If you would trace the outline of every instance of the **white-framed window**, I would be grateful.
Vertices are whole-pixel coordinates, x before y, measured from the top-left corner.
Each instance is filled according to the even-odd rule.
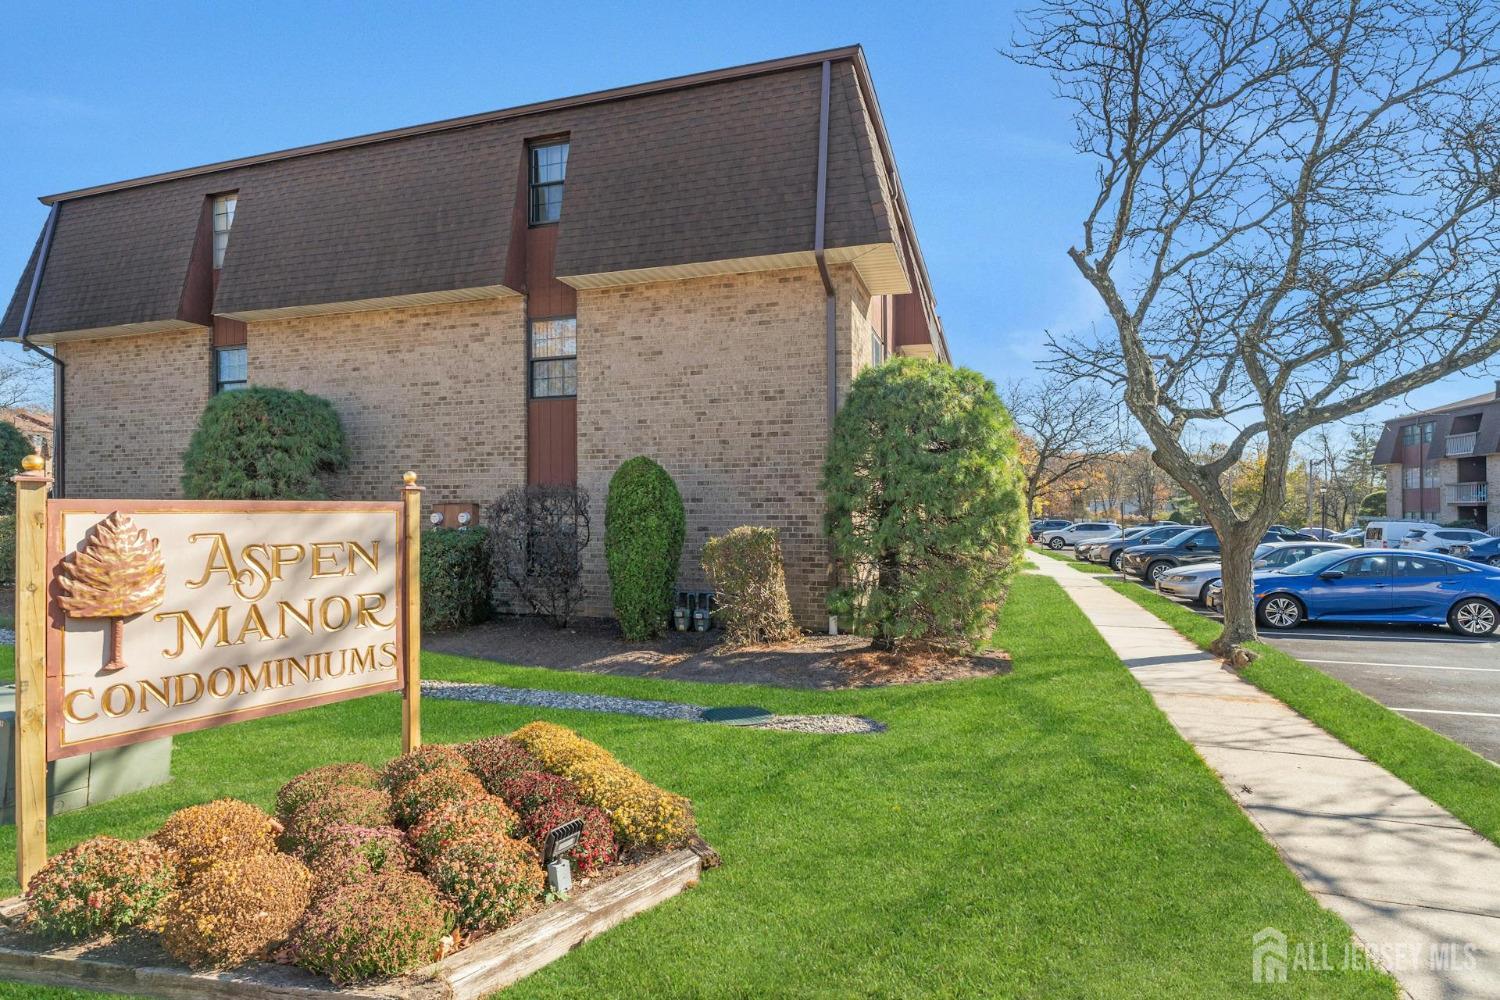
[[[1417,489],[1421,487],[1421,468],[1413,466],[1403,468],[1403,485],[1405,489]]]
[[[237,203],[237,193],[229,193],[217,196],[213,200],[213,231],[212,242],[213,268],[217,270],[223,266],[229,235],[234,219]]]
[[[558,317],[530,321],[530,390],[532,398],[567,397],[576,396],[577,390],[576,362],[577,358],[576,317]]]
[[[214,353],[215,379],[215,392],[235,390],[248,387],[248,354],[245,346],[215,348]]]
[[[872,331],[871,338],[871,365],[880,365],[885,359],[885,344],[879,333]]]

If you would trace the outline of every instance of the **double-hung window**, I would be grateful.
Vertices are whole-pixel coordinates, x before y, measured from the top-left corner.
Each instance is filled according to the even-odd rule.
[[[530,225],[554,223],[560,220],[569,149],[568,141],[558,141],[537,144],[530,146]]]
[[[530,321],[530,389],[532,398],[567,397],[577,396],[576,357],[576,320],[573,316]]]
[[[229,193],[217,196],[213,200],[213,210],[212,263],[215,270],[222,268],[224,261],[229,235],[234,219],[237,202],[237,193]]]
[[[214,348],[214,372],[215,392],[240,389],[245,388],[248,384],[248,369],[247,348],[243,346]]]

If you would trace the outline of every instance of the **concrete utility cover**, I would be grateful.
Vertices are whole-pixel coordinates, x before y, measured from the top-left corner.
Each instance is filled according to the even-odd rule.
[[[705,709],[702,715],[703,721],[739,726],[750,726],[764,723],[772,719],[772,713],[762,708],[754,706],[733,706]]]

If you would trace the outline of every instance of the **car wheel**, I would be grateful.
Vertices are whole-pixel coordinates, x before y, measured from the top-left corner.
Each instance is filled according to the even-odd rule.
[[[1488,565],[1500,568],[1500,555],[1490,557],[1487,561]]]
[[[1282,594],[1275,594],[1263,600],[1257,608],[1257,616],[1261,624],[1270,629],[1283,630],[1294,628],[1301,623],[1304,616],[1303,608],[1296,598]]]
[[[1157,561],[1149,564],[1147,568],[1146,577],[1147,581],[1154,586],[1160,579],[1173,566],[1163,561]]]
[[[1494,633],[1500,618],[1500,609],[1490,602],[1479,598],[1470,598],[1459,602],[1450,611],[1448,618],[1450,626],[1457,632],[1470,637],[1484,637]]]
[[[1063,549],[1065,545],[1063,538],[1055,537],[1047,543],[1049,548],[1055,551],[1059,551]]]
[[[1120,572],[1123,555],[1123,551],[1117,551],[1109,558],[1109,565],[1110,569],[1116,572]],[[1500,556],[1496,558],[1500,561]]]
[[[1208,580],[1202,587],[1198,596],[1197,603],[1206,607],[1208,603],[1207,599],[1209,591],[1213,584],[1219,581],[1215,580]]]

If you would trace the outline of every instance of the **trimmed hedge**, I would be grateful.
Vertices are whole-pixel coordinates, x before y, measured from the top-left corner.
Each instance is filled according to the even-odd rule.
[[[565,778],[577,787],[581,801],[606,811],[611,816],[619,841],[625,846],[658,849],[679,845],[697,833],[688,799],[655,786],[617,760],[607,750],[558,725],[537,721],[521,728],[510,736],[533,753],[550,772]],[[528,810],[517,807],[524,815]]]
[[[610,480],[605,507],[605,553],[615,613],[625,637],[636,641],[659,635],[666,627],[673,608],[675,583],[685,534],[685,513],[681,496],[670,475],[652,459],[640,455],[621,464]]]
[[[431,528],[422,533],[420,555],[421,614],[423,629],[448,629],[487,620],[492,612],[491,595],[494,588],[488,530],[478,527],[463,528]]]
[[[722,536],[710,538],[703,548],[702,565],[717,593],[716,615],[725,633],[725,643],[732,646],[788,641],[801,635],[792,616],[786,585],[782,553],[777,532],[774,528],[741,526]]]
[[[208,403],[183,457],[182,488],[190,499],[217,499],[320,500],[329,497],[323,477],[345,470],[349,461],[349,450],[339,418],[328,400],[298,391],[262,387],[217,393]]]

